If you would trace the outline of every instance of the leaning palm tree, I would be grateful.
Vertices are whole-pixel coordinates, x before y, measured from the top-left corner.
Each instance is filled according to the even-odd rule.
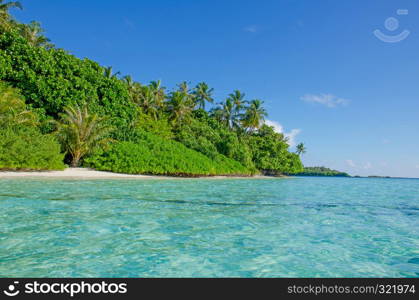
[[[209,86],[204,82],[202,82],[197,84],[192,93],[194,96],[194,100],[196,105],[201,109],[205,109],[205,102],[213,103],[214,99],[212,98],[212,94],[214,90],[213,88],[209,88]]]
[[[5,2],[4,0],[0,0],[0,28],[8,29],[11,27],[13,19],[10,15],[9,10],[12,8],[17,8],[21,10],[23,9],[23,7],[20,2],[16,1],[11,1]]]
[[[256,130],[254,129],[259,129],[262,124],[264,123],[264,119],[267,115],[267,110],[262,107],[263,103],[263,101],[259,100],[252,100],[246,110],[243,116],[242,123],[244,127],[251,131]]]
[[[74,105],[65,108],[60,120],[55,122],[57,127],[56,133],[65,150],[71,155],[71,167],[78,167],[81,159],[88,154],[98,146],[106,144],[110,139],[108,138],[109,134],[112,129],[108,123],[106,118],[99,117],[98,115],[89,113],[86,105],[79,107],[78,105]]]
[[[305,154],[307,151],[306,147],[305,147],[304,143],[301,143],[297,145],[296,148],[296,154],[299,155]]]

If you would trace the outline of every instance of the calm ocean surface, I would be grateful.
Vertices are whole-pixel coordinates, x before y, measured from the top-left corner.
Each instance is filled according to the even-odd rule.
[[[371,179],[315,178],[308,177],[287,179],[241,179],[95,180],[84,181],[43,179],[0,179],[0,276],[25,277],[303,277],[419,277],[419,179]]]

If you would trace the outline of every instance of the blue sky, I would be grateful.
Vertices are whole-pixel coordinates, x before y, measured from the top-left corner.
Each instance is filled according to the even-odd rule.
[[[80,57],[88,57],[142,82],[161,79],[166,87],[171,88],[184,79],[194,84],[203,80],[216,89],[216,99],[221,100],[235,88],[246,93],[248,99],[263,99],[269,112],[268,120],[279,123],[278,129],[292,135],[295,142],[305,142],[309,152],[302,158],[306,165],[323,165],[345,171],[353,175],[382,175],[419,177],[419,2],[414,0],[370,0],[360,1],[308,0],[247,1],[243,0],[165,0],[160,1],[56,0],[21,1],[26,10],[13,13],[21,21],[37,20],[41,22],[49,37],[58,47],[63,48]],[[379,30],[391,38],[408,29],[409,35],[404,40],[394,43],[383,42],[373,34],[374,30]]]

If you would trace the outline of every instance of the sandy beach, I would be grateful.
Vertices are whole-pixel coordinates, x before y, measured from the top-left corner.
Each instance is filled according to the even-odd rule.
[[[8,171],[0,172],[0,178],[11,178],[32,177],[55,178],[87,179],[115,178],[123,178],[146,179],[166,179],[171,177],[158,176],[138,175],[122,174],[109,172],[99,171],[94,170],[86,168],[68,168],[62,171],[32,171],[28,172],[12,171]]]
[[[236,176],[220,176],[198,177],[183,177],[163,176],[141,175],[137,175],[117,173],[101,171],[97,171],[92,169],[86,168],[68,168],[62,171],[0,171],[0,179],[5,178],[46,178],[79,179],[104,179],[108,178],[113,179],[120,178],[143,179],[185,179],[190,178],[223,179],[261,179],[284,178],[289,178],[285,176],[279,177],[274,177],[258,175],[248,177]]]

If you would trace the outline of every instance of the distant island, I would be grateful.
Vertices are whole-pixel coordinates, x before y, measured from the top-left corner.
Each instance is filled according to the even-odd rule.
[[[335,170],[325,167],[304,167],[304,170],[294,175],[299,176],[319,176],[338,177],[351,177],[349,174]]]

